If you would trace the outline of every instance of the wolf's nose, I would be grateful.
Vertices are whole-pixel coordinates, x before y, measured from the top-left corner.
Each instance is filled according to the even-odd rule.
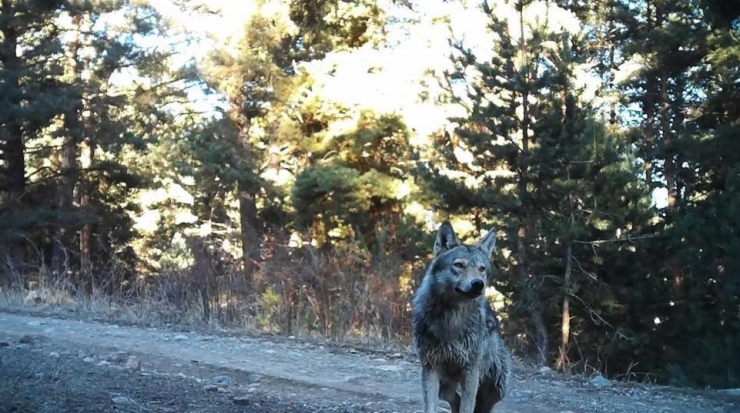
[[[484,287],[484,283],[483,280],[479,279],[475,279],[471,281],[471,292],[478,292],[482,291]]]

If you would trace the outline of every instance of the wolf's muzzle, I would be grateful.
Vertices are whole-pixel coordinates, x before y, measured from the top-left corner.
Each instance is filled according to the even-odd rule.
[[[475,298],[481,295],[485,287],[485,283],[480,279],[476,278],[467,283],[462,286],[457,286],[455,289],[456,292],[471,298]]]

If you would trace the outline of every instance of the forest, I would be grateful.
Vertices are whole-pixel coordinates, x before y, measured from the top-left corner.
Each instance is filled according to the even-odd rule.
[[[0,0],[0,291],[61,291],[73,299],[96,297],[175,323],[195,322],[282,334],[409,343],[410,299],[429,261],[437,225],[448,219],[467,242],[494,228],[499,238],[494,256],[495,281],[486,293],[500,316],[503,334],[517,357],[570,374],[599,372],[610,378],[716,388],[740,387],[740,253],[740,191],[740,3],[721,0],[249,0]]]

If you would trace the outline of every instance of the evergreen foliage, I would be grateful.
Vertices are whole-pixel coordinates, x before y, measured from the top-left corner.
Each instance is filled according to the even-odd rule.
[[[78,294],[158,293],[161,301],[175,300],[176,291],[197,304],[207,321],[230,322],[245,313],[265,329],[293,332],[304,329],[335,335],[372,331],[385,338],[408,339],[408,301],[430,252],[433,233],[441,219],[452,219],[461,236],[473,238],[494,226],[501,237],[494,260],[498,272],[493,297],[513,350],[538,364],[587,373],[593,368],[611,377],[648,378],[678,385],[740,387],[740,263],[735,252],[740,244],[740,7],[722,0],[572,1],[348,1],[260,0],[237,12],[230,1],[177,0],[172,3],[122,0],[2,0],[0,8],[0,288],[61,284]]]

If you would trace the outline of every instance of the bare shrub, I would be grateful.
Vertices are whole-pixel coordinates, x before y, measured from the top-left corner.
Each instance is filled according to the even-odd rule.
[[[275,243],[265,245],[265,259],[252,278],[244,274],[238,260],[234,260],[217,246],[202,239],[192,238],[188,242],[193,264],[185,269],[165,269],[154,275],[135,277],[131,269],[112,263],[105,272],[96,275],[91,293],[76,286],[77,274],[73,271],[52,277],[42,270],[14,278],[13,294],[3,292],[5,306],[24,306],[23,298],[32,290],[41,297],[41,305],[34,305],[33,311],[64,308],[81,316],[152,325],[176,324],[256,329],[279,334],[327,337],[335,340],[358,339],[369,341],[408,339],[410,323],[410,302],[412,274],[418,270],[396,256],[373,257],[358,245],[350,243],[336,247],[330,251],[321,251],[309,246],[291,248]]]
[[[350,243],[328,252],[321,252],[310,246],[284,250],[264,265],[255,278],[256,287],[261,293],[257,301],[260,327],[285,334],[301,334],[318,335],[335,339],[356,338],[380,339],[385,340],[408,336],[409,316],[408,306],[409,292],[401,286],[403,278],[408,276],[411,269],[396,257],[387,257],[382,260],[372,259],[367,252]]]

